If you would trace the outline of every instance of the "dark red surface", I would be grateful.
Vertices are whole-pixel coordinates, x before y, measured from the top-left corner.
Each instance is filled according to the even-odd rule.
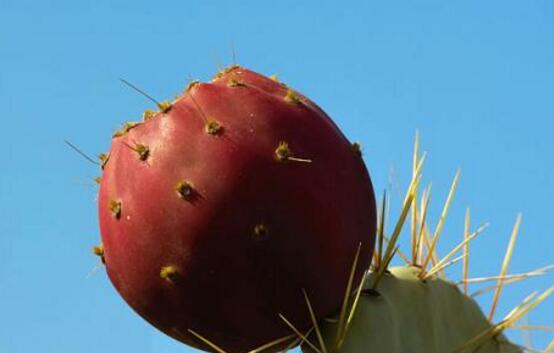
[[[203,349],[210,349],[186,330],[192,329],[231,353],[243,352],[292,333],[278,315],[282,314],[301,330],[307,330],[312,324],[301,290],[305,288],[319,318],[337,311],[341,304],[354,256],[359,243],[362,247],[355,278],[357,282],[369,264],[374,241],[376,210],[371,182],[361,157],[352,151],[350,143],[323,111],[303,97],[301,105],[285,102],[286,86],[238,66],[211,82],[198,84],[173,103],[173,108],[137,126],[121,137],[114,138],[109,159],[102,176],[99,200],[100,225],[108,274],[118,292],[135,311],[155,326],[174,338]],[[295,157],[309,159],[311,163],[275,160],[274,152],[280,141],[286,141]],[[197,194],[191,201],[180,198],[174,186],[181,180],[191,182]],[[216,137],[205,132],[205,119],[214,119],[223,126],[223,133]],[[168,264],[178,269],[177,280],[170,282],[160,277],[160,269]],[[266,240],[257,240],[252,235],[255,224],[264,224],[269,230]],[[150,155],[142,162],[132,147],[137,144],[148,146]],[[110,213],[110,200],[121,201],[121,216],[118,220]],[[231,78],[246,86],[228,87]]]

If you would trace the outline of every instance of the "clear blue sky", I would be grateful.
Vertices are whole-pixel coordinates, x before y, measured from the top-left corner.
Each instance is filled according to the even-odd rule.
[[[401,191],[407,186],[414,131],[420,129],[423,149],[429,152],[423,183],[433,182],[431,221],[435,221],[457,166],[462,168],[461,180],[439,251],[443,254],[461,239],[464,208],[471,205],[474,224],[491,221],[490,229],[473,246],[472,275],[496,275],[517,212],[523,212],[523,224],[510,272],[522,272],[554,262],[553,200],[554,194],[554,4],[551,0],[431,1],[313,1],[60,1],[0,0],[0,97],[2,133],[0,188],[0,353],[126,352],[165,353],[193,351],[153,330],[122,302],[89,251],[99,239],[93,178],[99,170],[69,149],[62,141],[67,138],[92,155],[108,149],[112,131],[124,121],[137,119],[152,104],[117,81],[119,77],[127,78],[162,100],[180,92],[190,78],[209,79],[218,67],[232,62],[232,47],[240,64],[267,74],[277,73],[282,80],[319,102],[351,139],[361,141],[366,161],[379,194],[392,179],[393,214],[398,212]],[[553,274],[508,288],[498,310],[501,316],[533,289],[545,289],[554,282]],[[529,316],[531,325],[554,325],[554,297]],[[543,349],[554,333],[533,333],[533,344]],[[510,335],[521,342],[521,332],[513,331]],[[490,297],[482,298],[483,306],[488,308]]]

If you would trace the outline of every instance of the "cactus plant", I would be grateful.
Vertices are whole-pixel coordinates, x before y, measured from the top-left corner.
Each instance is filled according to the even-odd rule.
[[[374,262],[359,285],[352,292],[353,283],[349,283],[347,293],[353,293],[344,300],[342,313],[315,323],[310,335],[303,336],[302,350],[306,353],[371,353],[375,352],[400,353],[422,352],[431,353],[520,353],[530,351],[530,347],[523,347],[508,340],[503,333],[554,292],[554,286],[540,294],[534,292],[495,325],[493,319],[504,284],[521,280],[531,276],[542,275],[554,267],[549,266],[520,275],[506,275],[513,252],[522,216],[517,218],[503,262],[500,275],[478,280],[496,280],[497,284],[482,291],[494,290],[494,298],[489,314],[485,314],[468,291],[468,283],[473,282],[468,276],[470,242],[486,229],[487,223],[470,233],[470,214],[467,210],[463,241],[440,260],[436,252],[436,246],[458,182],[459,172],[456,174],[435,231],[431,235],[426,218],[429,203],[430,187],[425,190],[418,204],[417,198],[421,169],[425,156],[418,156],[419,140],[417,136],[414,151],[413,177],[406,195],[401,213],[390,238],[385,236],[385,196],[382,204],[378,235],[378,246],[374,253]],[[401,253],[398,244],[399,237],[407,218],[410,207],[412,210],[411,235],[411,256]],[[456,283],[446,278],[443,270],[463,259],[463,279]],[[396,253],[405,262],[405,266],[388,267]],[[544,352],[551,352],[554,348],[554,341]],[[463,255],[453,258],[461,250]],[[388,242],[386,249],[382,247]]]
[[[133,309],[160,330],[178,340],[198,348],[217,353],[276,352],[300,345],[305,353],[522,353],[524,348],[508,340],[502,332],[554,292],[554,287],[540,294],[530,295],[501,321],[493,324],[495,310],[505,283],[544,273],[552,266],[517,276],[508,276],[507,271],[521,219],[516,222],[500,274],[495,277],[494,300],[487,316],[467,292],[469,243],[485,229],[484,225],[471,233],[467,214],[464,240],[440,260],[436,248],[460,174],[456,175],[436,228],[431,234],[427,219],[430,191],[418,192],[424,156],[419,156],[419,138],[415,143],[412,178],[399,217],[389,238],[385,230],[385,196],[377,223],[373,188],[361,157],[360,144],[350,144],[326,114],[309,99],[276,80],[234,65],[218,73],[210,84],[193,81],[175,102],[158,102],[159,112],[145,111],[142,123],[127,123],[115,133],[110,152],[100,156],[103,173],[100,183],[99,212],[103,244],[92,248],[105,265],[114,286]],[[411,255],[403,254],[397,245],[411,211]],[[463,278],[458,284],[445,277],[444,269],[463,259]],[[390,267],[394,256],[402,258],[406,266]],[[545,352],[554,351],[554,342]]]

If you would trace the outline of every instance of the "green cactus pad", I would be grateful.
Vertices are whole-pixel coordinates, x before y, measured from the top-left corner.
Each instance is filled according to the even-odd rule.
[[[369,274],[353,317],[340,350],[341,353],[493,353],[522,353],[521,349],[508,341],[501,333],[488,339],[469,342],[475,337],[493,327],[474,300],[463,294],[456,285],[440,277],[434,276],[424,281],[419,278],[420,269],[416,267],[397,267],[391,269],[380,281],[377,291],[371,290],[374,274]],[[335,346],[336,335],[338,324],[336,320],[327,320],[319,324],[328,353],[335,353],[329,350]],[[314,349],[305,344],[301,348],[306,353],[314,353]],[[315,347],[320,346],[314,342]]]

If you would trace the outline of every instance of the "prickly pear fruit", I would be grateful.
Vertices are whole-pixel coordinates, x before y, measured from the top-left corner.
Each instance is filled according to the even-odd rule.
[[[109,277],[119,293],[134,310],[157,328],[176,339],[204,350],[214,351],[199,335],[229,352],[244,352],[291,334],[279,313],[301,330],[307,330],[312,324],[302,290],[309,295],[317,320],[340,308],[354,255],[361,248],[354,281],[359,282],[372,254],[376,222],[376,209],[371,181],[357,148],[353,147],[326,114],[310,100],[281,83],[240,67],[234,66],[219,73],[212,82],[191,84],[183,95],[170,104],[161,104],[159,113],[147,112],[144,122],[128,124],[114,136],[109,154],[104,160],[99,197],[99,216],[103,245],[103,256]],[[291,338],[264,351],[275,351],[292,342]]]

